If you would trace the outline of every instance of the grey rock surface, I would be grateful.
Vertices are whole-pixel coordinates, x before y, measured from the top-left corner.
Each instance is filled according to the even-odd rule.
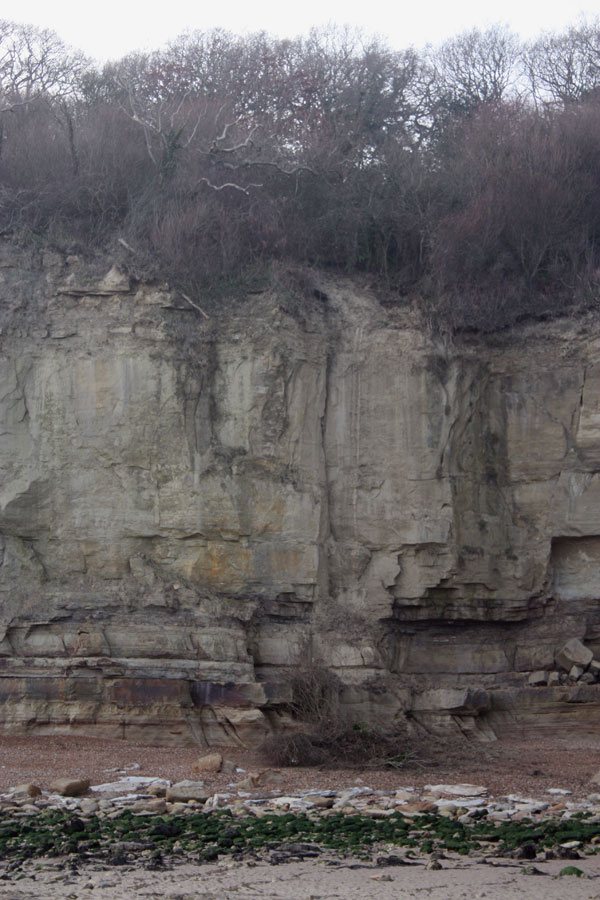
[[[72,256],[20,252],[2,244],[0,260],[0,725],[5,731],[76,732],[180,744],[258,746],[274,726],[285,726],[290,672],[310,659],[339,677],[341,702],[353,721],[412,722],[412,727],[492,739],[498,734],[537,728],[550,731],[566,720],[589,734],[600,724],[599,684],[558,684],[550,673],[569,636],[594,655],[600,642],[600,327],[594,318],[521,325],[509,334],[449,341],[429,335],[410,311],[385,309],[368,290],[323,276],[318,297],[280,286],[203,318],[164,285],[136,284],[110,261],[91,266]],[[530,684],[531,673],[550,672],[548,686]]]

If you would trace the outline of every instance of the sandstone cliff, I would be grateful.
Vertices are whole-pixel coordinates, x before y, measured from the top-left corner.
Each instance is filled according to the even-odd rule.
[[[556,655],[567,638],[579,638],[595,653],[600,644],[600,326],[592,319],[532,324],[492,339],[433,340],[409,314],[387,311],[365,290],[331,279],[298,298],[286,283],[206,319],[166,287],[133,283],[113,265],[95,270],[75,257],[17,252],[5,246],[0,253],[0,715],[4,730],[73,731],[174,743],[258,743],[271,728],[285,726],[286,671],[307,660],[332,668],[343,683],[342,701],[356,720],[410,718],[427,729],[450,728],[492,739],[497,733],[564,723],[592,729],[600,723],[600,687],[592,676],[557,674]]]

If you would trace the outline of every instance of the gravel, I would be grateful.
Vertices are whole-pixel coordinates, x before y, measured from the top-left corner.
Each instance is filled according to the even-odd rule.
[[[290,793],[313,789],[339,789],[356,785],[366,785],[377,790],[397,789],[405,785],[420,788],[427,784],[451,781],[485,785],[493,796],[515,794],[539,797],[551,788],[571,791],[574,800],[599,789],[589,781],[600,769],[600,747],[597,739],[588,738],[543,739],[535,735],[529,740],[503,740],[488,744],[473,744],[464,740],[439,742],[432,739],[421,746],[415,759],[401,769],[349,768],[288,768],[279,770],[283,775],[282,791]],[[211,792],[226,790],[232,783],[244,779],[247,773],[269,768],[259,753],[230,748],[219,748],[238,770],[235,774],[198,774],[193,771],[194,760],[208,751],[193,747],[179,748],[150,746],[123,741],[116,742],[76,736],[32,736],[0,736],[0,792],[18,784],[32,782],[44,787],[57,778],[88,778],[94,784],[117,780],[123,775],[152,776],[175,782],[190,778],[204,781]]]

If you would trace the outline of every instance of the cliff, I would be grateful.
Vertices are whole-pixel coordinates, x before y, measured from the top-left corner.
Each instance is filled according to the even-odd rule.
[[[354,720],[411,718],[417,727],[455,730],[489,739],[503,733],[571,725],[586,730],[600,725],[600,690],[594,670],[568,675],[555,659],[567,638],[580,638],[593,653],[600,648],[600,326],[594,317],[529,324],[489,339],[435,340],[406,312],[385,310],[368,290],[323,275],[316,290],[296,288],[291,280],[206,318],[164,286],[135,283],[115,267],[86,265],[76,257],[18,251],[0,248],[0,716],[3,730],[68,731],[173,743],[258,744],[269,731],[286,725],[287,672],[306,661],[330,668],[342,682],[342,700]]]

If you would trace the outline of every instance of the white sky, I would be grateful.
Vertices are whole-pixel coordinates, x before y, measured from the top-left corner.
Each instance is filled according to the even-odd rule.
[[[582,13],[589,19],[600,14],[600,0],[572,6],[565,0],[449,0],[407,0],[272,0],[214,0],[201,2],[188,0],[93,0],[3,0],[0,10],[0,18],[52,28],[67,42],[100,60],[117,58],[135,49],[156,49],[187,29],[207,30],[214,27],[222,27],[239,34],[263,30],[280,37],[294,37],[308,31],[310,27],[334,22],[362,28],[367,34],[378,34],[384,37],[390,46],[397,48],[435,43],[475,26],[482,27],[496,23],[506,24],[525,39],[535,36],[543,30],[561,30],[567,25],[576,22]]]

